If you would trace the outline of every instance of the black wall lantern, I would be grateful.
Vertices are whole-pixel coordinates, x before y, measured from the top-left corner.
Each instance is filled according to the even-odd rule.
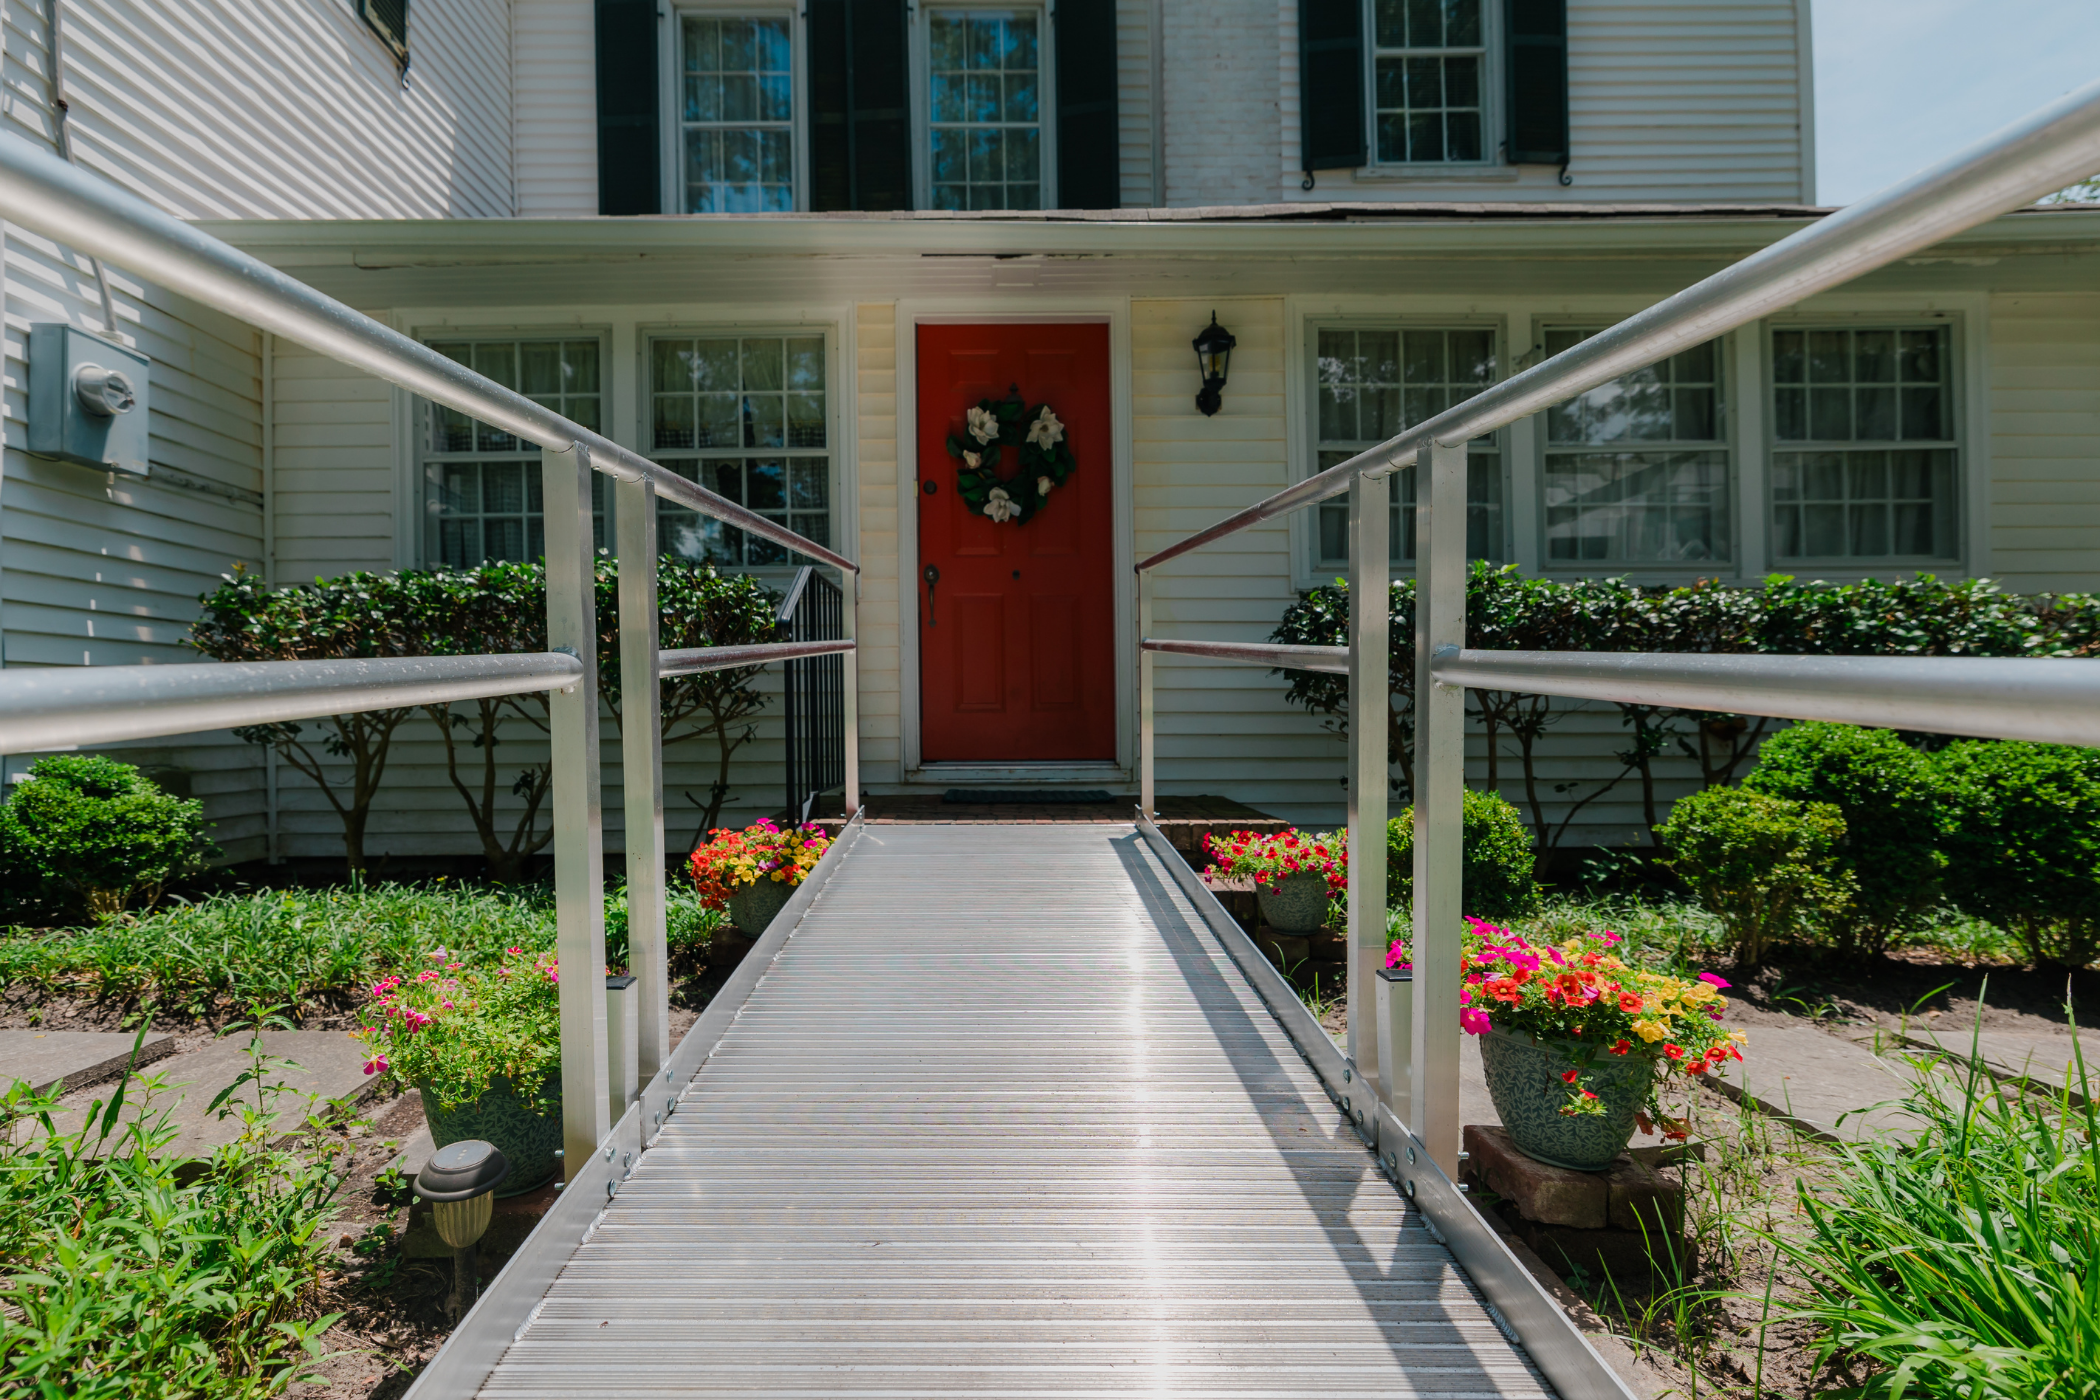
[[[1197,407],[1206,416],[1214,416],[1222,406],[1221,390],[1227,382],[1231,353],[1236,345],[1236,337],[1219,325],[1213,312],[1210,324],[1191,342],[1198,361],[1202,387],[1195,400]]]

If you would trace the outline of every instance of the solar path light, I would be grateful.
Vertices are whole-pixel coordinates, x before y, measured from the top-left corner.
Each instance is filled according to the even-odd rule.
[[[455,1322],[473,1305],[478,1291],[476,1245],[492,1220],[494,1190],[508,1175],[511,1167],[502,1152],[485,1140],[465,1140],[438,1149],[416,1177],[415,1194],[432,1205],[434,1222],[441,1239],[454,1250],[454,1280],[447,1304],[448,1317]]]

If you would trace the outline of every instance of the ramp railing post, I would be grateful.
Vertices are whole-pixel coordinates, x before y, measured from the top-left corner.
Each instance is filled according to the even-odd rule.
[[[1154,655],[1142,646],[1152,627],[1154,576],[1150,570],[1139,570],[1137,580],[1138,616],[1137,620],[1139,701],[1138,727],[1140,808],[1149,817],[1156,817],[1156,760]]]
[[[1459,1144],[1459,1002],[1462,918],[1462,802],[1464,782],[1464,690],[1435,684],[1430,669],[1433,656],[1462,647],[1465,623],[1467,446],[1436,443],[1417,460],[1417,558],[1412,950],[1414,962],[1410,1129],[1448,1176],[1457,1179]]]
[[[620,680],[624,717],[621,734],[629,960],[628,971],[636,978],[638,1083],[647,1084],[659,1074],[670,1053],[665,899],[666,863],[661,742],[661,688],[658,676],[659,626],[656,497],[649,481],[614,482],[618,576]],[[627,1108],[624,1102],[611,1106],[615,1118]]]
[[[584,665],[576,685],[550,694],[551,795],[555,873],[565,1179],[574,1179],[610,1129],[608,1035],[604,980],[602,811],[592,518],[592,473],[587,449],[579,445],[567,451],[542,450],[548,649],[576,656]]]
[[[1386,859],[1389,763],[1388,711],[1390,690],[1390,481],[1358,475],[1350,491],[1350,594],[1348,704],[1349,725],[1348,846],[1346,998],[1350,1008],[1348,1054],[1372,1091],[1390,1102],[1385,1090],[1373,1007],[1377,973],[1386,952]]]
[[[841,690],[843,757],[844,814],[850,818],[860,807],[860,754],[858,726],[857,638],[861,573],[841,573],[841,638],[856,643],[856,648],[842,653]]]

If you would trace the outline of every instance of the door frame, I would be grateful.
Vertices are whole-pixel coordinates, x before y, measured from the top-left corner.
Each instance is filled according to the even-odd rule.
[[[1132,779],[1135,735],[1135,624],[1133,426],[1129,298],[1041,297],[1023,293],[1005,296],[900,299],[896,311],[897,475],[901,782],[907,786],[945,787],[961,783],[1035,784],[1126,783]],[[1116,745],[1114,763],[925,763],[923,759],[919,631],[916,624],[919,563],[917,525],[918,506],[917,329],[922,324],[1027,324],[1091,323],[1108,325],[1112,459],[1111,463]],[[911,624],[903,622],[903,598],[908,592],[913,600]]]

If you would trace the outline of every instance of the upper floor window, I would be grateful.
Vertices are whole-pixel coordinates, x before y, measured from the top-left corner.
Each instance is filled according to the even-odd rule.
[[[1948,327],[1777,329],[1772,334],[1773,427],[1772,496],[1774,553],[1782,559],[1952,559],[1958,552],[1956,520],[1957,447],[1954,434]]]
[[[679,180],[685,213],[788,211],[795,209],[795,80],[790,20],[786,11],[769,16],[724,16],[690,13],[681,17]]]
[[[931,206],[937,209],[1035,209],[1043,207],[1044,151],[1043,12],[1039,9],[930,8],[927,12],[927,152]]]
[[[1725,442],[1722,354],[1719,342],[1710,342],[1582,394],[1546,412],[1543,483],[1547,567],[1594,563],[1651,564],[1726,560],[1731,557],[1728,454]],[[1544,333],[1545,354],[1555,355],[1596,333],[1596,328],[1551,328]]]
[[[396,61],[405,68],[409,58],[408,37],[408,0],[355,0],[359,16]]]
[[[465,568],[498,561],[531,561],[545,555],[540,447],[442,405],[426,404],[427,424],[422,451],[427,525],[423,553],[429,564]],[[431,341],[432,349],[592,430],[601,431],[600,342],[594,338],[513,338]],[[604,545],[604,480],[594,476],[594,538]]]
[[[648,347],[651,400],[651,456],[662,464],[820,544],[830,545],[831,471],[826,341],[821,334],[653,336]],[[807,562],[782,547],[686,509],[665,504],[660,510],[659,537],[662,551],[727,566],[760,566]]]
[[[1494,332],[1486,328],[1336,327],[1319,327],[1313,332],[1316,411],[1316,470],[1324,470],[1485,389],[1496,380]],[[1477,441],[1468,453],[1467,502],[1467,551],[1470,558],[1496,559],[1502,555],[1502,460],[1495,438]],[[1409,564],[1416,558],[1416,470],[1408,467],[1390,477],[1390,559]],[[1348,501],[1339,497],[1317,507],[1314,564],[1318,569],[1346,566],[1349,556]]]
[[[1380,164],[1479,162],[1485,158],[1486,39],[1481,0],[1373,0],[1373,46],[1375,158]]]

